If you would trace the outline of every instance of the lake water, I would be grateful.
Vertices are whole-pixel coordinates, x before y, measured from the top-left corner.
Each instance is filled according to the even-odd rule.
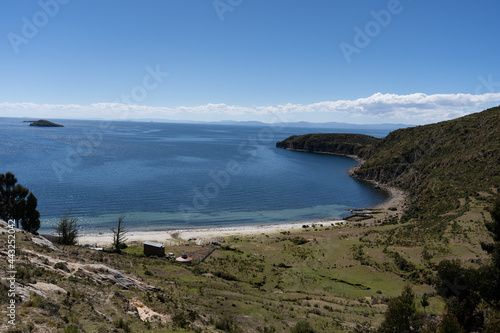
[[[108,232],[116,223],[119,216],[125,216],[126,227],[130,230],[158,230],[184,228],[239,226],[338,219],[349,214],[346,209],[373,206],[386,200],[386,194],[366,183],[350,178],[345,170],[357,165],[356,161],[345,157],[295,152],[275,148],[275,143],[291,135],[318,132],[353,132],[353,130],[297,128],[274,126],[213,125],[209,124],[174,124],[150,122],[113,122],[58,120],[65,128],[35,128],[15,118],[0,118],[0,173],[14,172],[19,183],[33,191],[37,198],[42,224],[40,232],[50,232],[60,217],[70,210],[72,216],[78,217],[82,232]],[[385,136],[387,132],[366,130],[361,133],[380,137]]]

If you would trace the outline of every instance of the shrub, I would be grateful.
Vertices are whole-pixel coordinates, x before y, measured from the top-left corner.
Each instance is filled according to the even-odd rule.
[[[172,318],[173,322],[174,325],[181,328],[186,328],[189,326],[189,322],[188,321],[183,313],[178,313],[180,314],[177,314]]]
[[[62,270],[68,272],[70,272],[70,270],[65,262],[59,262],[54,265],[54,268]]]
[[[60,219],[60,221],[56,227],[55,231],[57,235],[57,243],[64,245],[76,245],[77,241],[78,233],[78,228],[77,224],[78,218],[71,217],[68,212],[64,217]]]
[[[230,332],[230,333],[239,331],[237,326],[236,325],[231,319],[227,318],[220,318],[222,319],[218,319],[215,324],[215,328],[221,330],[225,332]]]
[[[67,325],[64,330],[64,333],[78,333],[79,331],[78,326],[74,324],[69,324],[71,325]]]
[[[30,279],[32,276],[32,271],[29,267],[21,266],[17,268],[16,275],[16,279],[21,280],[30,280]]]
[[[295,327],[292,328],[291,332],[294,333],[316,333],[316,332],[312,326],[308,322],[304,321],[301,321],[297,323]]]
[[[385,314],[385,320],[380,326],[378,332],[382,333],[405,332],[416,332],[420,327],[417,317],[417,313],[414,300],[415,296],[410,286],[408,285],[404,287],[402,295],[390,301],[387,312]]]
[[[282,263],[278,264],[278,267],[283,268],[289,268],[293,267],[285,264],[285,263]]]
[[[214,275],[225,280],[230,281],[239,281],[239,279],[233,275],[229,273],[221,271],[218,271],[214,273]]]
[[[403,257],[397,252],[394,252],[394,262],[398,268],[402,271],[407,272],[412,272],[416,271],[416,268],[414,264],[407,260]]]
[[[308,243],[308,240],[302,237],[297,237],[293,238],[290,238],[290,241],[296,245],[300,245]]]
[[[124,318],[120,318],[119,320],[114,321],[114,324],[116,328],[123,329],[125,332],[130,333],[131,331],[129,324],[122,319]]]

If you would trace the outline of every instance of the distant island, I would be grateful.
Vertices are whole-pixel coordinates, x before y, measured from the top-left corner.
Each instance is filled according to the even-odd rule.
[[[29,122],[30,124],[30,126],[45,127],[64,127],[63,125],[52,122],[46,120],[40,119],[42,120],[34,121],[23,121],[25,122]]]

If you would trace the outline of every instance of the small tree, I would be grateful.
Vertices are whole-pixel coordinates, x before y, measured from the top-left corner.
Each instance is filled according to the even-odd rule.
[[[413,332],[418,332],[421,325],[420,324],[417,317],[417,312],[414,300],[415,296],[410,286],[406,285],[403,290],[402,295],[390,301],[387,312],[385,314],[385,319],[379,328],[377,332],[384,333],[404,332],[408,333]]]
[[[316,332],[312,326],[311,325],[311,324],[305,321],[301,321],[297,323],[296,326],[291,329],[291,332],[294,333],[314,333]]]
[[[455,315],[450,313],[446,313],[443,317],[439,327],[439,333],[463,333],[464,331],[463,327],[460,324],[456,316]]]
[[[37,204],[37,198],[31,192],[27,198],[25,208],[25,216],[21,221],[21,225],[23,229],[31,233],[36,234],[38,229],[40,228],[40,219],[39,221],[40,213],[36,210]]]
[[[428,296],[427,293],[424,293],[421,301],[421,304],[424,310],[424,313],[427,315],[425,308],[428,306],[429,306]]]
[[[478,287],[480,295],[487,301],[493,304],[497,307],[500,307],[500,195],[495,201],[490,212],[493,221],[485,225],[492,234],[494,242],[491,246],[492,261],[491,264],[485,265],[478,269],[478,275],[480,278],[475,279],[479,286]]]
[[[493,233],[494,241],[496,242],[500,242],[500,197],[497,197],[490,212],[492,219],[493,220],[491,224],[487,225],[488,229]]]
[[[39,213],[36,209],[37,205],[36,197],[28,189],[17,183],[17,178],[10,171],[5,174],[0,174],[0,218],[6,221],[12,219],[16,221],[16,226],[18,229],[20,223],[23,229],[29,232],[36,233],[40,226]]]
[[[55,229],[57,236],[57,243],[64,245],[76,245],[77,243],[78,232],[78,228],[77,224],[78,218],[72,217],[68,214],[61,218],[58,224]]]
[[[125,236],[127,232],[123,226],[122,223],[125,217],[123,216],[122,216],[118,218],[118,224],[116,230],[114,228],[110,230],[113,232],[113,250],[118,253],[121,253],[121,249],[126,248],[126,246],[125,242],[127,239]]]
[[[492,208],[490,212],[492,218],[492,222],[486,226],[492,232],[493,236],[494,243],[494,247],[492,255],[494,269],[500,270],[500,196],[495,201]]]

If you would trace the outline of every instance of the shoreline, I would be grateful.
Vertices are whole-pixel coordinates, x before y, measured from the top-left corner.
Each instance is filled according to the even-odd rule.
[[[357,177],[354,172],[363,165],[367,161],[356,155],[344,154],[330,152],[314,151],[310,151],[302,149],[281,148],[290,151],[310,153],[331,155],[347,157],[355,160],[360,164],[347,170],[347,171],[352,178],[370,183],[375,186],[388,192],[390,197],[385,202],[366,209],[369,210],[379,210],[393,208],[397,208],[398,212],[404,210],[407,202],[408,197],[408,193],[405,191],[396,187],[390,186],[371,180],[361,179]]]
[[[187,242],[192,242],[198,244],[202,244],[220,240],[222,238],[230,236],[247,236],[263,234],[275,234],[284,231],[298,230],[303,229],[303,225],[313,225],[334,226],[356,223],[347,221],[343,219],[337,219],[335,220],[321,220],[302,222],[295,222],[279,224],[266,224],[247,226],[221,227],[209,228],[183,229],[158,230],[144,231],[128,231],[126,237],[128,243],[141,243],[147,241],[151,241],[171,245],[183,244]],[[408,194],[401,189],[371,182],[389,193],[388,199],[384,202],[373,207],[365,208],[367,210],[377,210],[384,211],[384,214],[395,215],[403,212],[406,206]],[[113,233],[91,233],[78,235],[78,244],[90,244],[97,247],[102,247],[111,246],[113,239]]]
[[[214,228],[183,229],[156,231],[128,231],[125,237],[129,243],[150,241],[163,243],[182,242],[180,243],[189,242],[203,243],[229,236],[242,235],[240,236],[255,235],[266,233],[272,234],[284,231],[303,229],[303,225],[319,225],[328,226],[345,224],[346,220],[318,220],[320,221],[301,222],[278,224],[247,226],[224,227]],[[113,240],[113,233],[91,233],[89,234],[81,234],[78,238],[78,244],[88,244],[100,246],[110,246]]]
[[[227,236],[246,235],[254,235],[266,233],[275,233],[292,230],[302,229],[304,225],[340,225],[352,222],[341,219],[337,220],[324,220],[265,225],[245,226],[210,228],[166,230],[146,231],[130,231],[126,233],[127,242],[134,243],[141,243],[146,241],[150,241],[170,244],[182,242],[194,242],[198,244],[214,241]],[[398,188],[379,183],[374,181],[364,180],[389,193],[388,199],[382,203],[366,209],[367,210],[380,210],[385,211],[385,214],[394,215],[402,213],[406,208],[408,193]],[[113,233],[91,233],[78,235],[78,244],[89,244],[99,247],[110,246],[113,241]],[[351,177],[356,178],[353,172],[366,161],[355,155],[338,154],[326,152],[311,152],[315,153],[342,156],[354,159],[360,163],[347,171]],[[304,150],[300,150],[286,149],[292,151],[309,152]]]
[[[333,155],[338,156],[347,157],[355,160],[359,162],[361,164],[360,165],[364,163],[366,161],[365,160],[356,155],[344,154],[328,152],[316,151],[310,151],[302,149],[282,148],[282,149],[290,151],[301,152],[317,154]]]

